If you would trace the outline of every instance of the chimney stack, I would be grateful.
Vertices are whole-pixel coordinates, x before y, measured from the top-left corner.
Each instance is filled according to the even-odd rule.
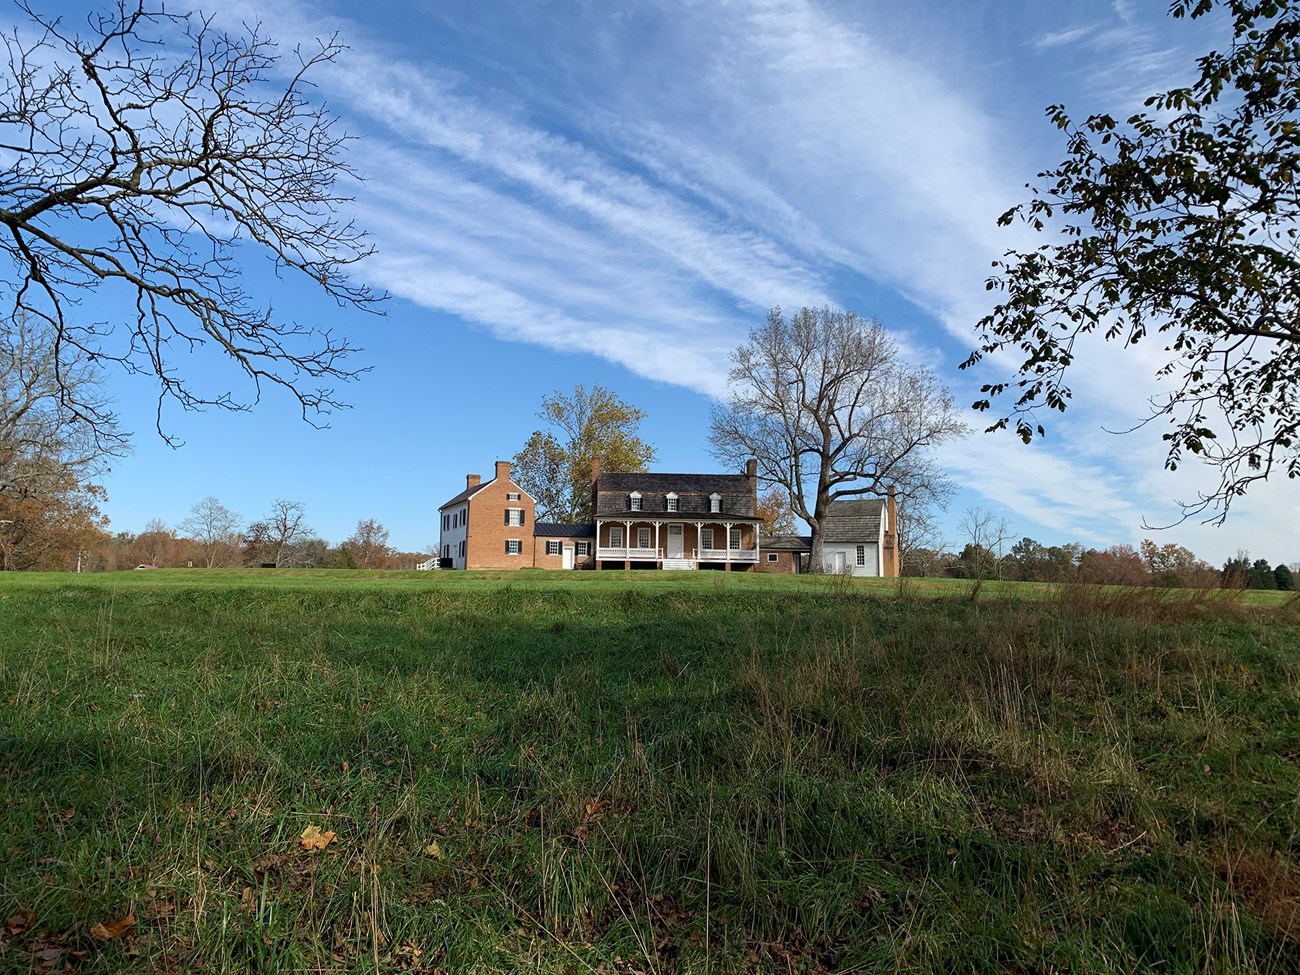
[[[592,459],[591,470],[591,479],[594,484],[599,478],[601,471],[601,456],[597,456]]]
[[[757,460],[754,458],[750,458],[746,463],[746,476],[754,480],[757,476]]]
[[[506,481],[510,478],[511,463],[507,461],[501,461],[499,460],[495,462],[495,480]]]
[[[466,482],[467,490],[479,486],[481,479],[479,474],[468,474],[466,477]]]

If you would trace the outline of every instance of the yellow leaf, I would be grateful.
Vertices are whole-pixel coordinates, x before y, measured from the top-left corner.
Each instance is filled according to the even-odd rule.
[[[438,843],[435,841],[429,844],[424,850],[425,854],[436,859],[442,859],[443,854]]]
[[[308,826],[300,835],[300,845],[307,850],[322,850],[337,840],[336,832],[332,831],[322,833],[320,829],[313,824]]]
[[[126,917],[119,920],[106,923],[97,923],[91,926],[88,933],[97,940],[106,942],[120,937],[136,925],[136,918],[131,911]]]

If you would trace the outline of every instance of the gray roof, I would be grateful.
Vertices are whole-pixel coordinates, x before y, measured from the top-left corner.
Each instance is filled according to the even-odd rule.
[[[595,524],[572,524],[536,522],[534,526],[534,536],[541,537],[565,537],[582,538],[595,536]]]
[[[793,535],[776,535],[760,538],[760,548],[764,551],[782,551],[805,552],[811,551],[811,536]]]
[[[672,514],[731,515],[736,520],[755,520],[752,481],[744,474],[655,473],[634,473],[613,472],[600,474],[597,483],[596,515],[601,516],[630,514],[641,518],[651,514],[667,514],[666,495],[671,492],[678,494],[678,510]],[[641,511],[630,512],[628,497],[634,491],[642,494]],[[716,493],[722,496],[721,512],[710,512],[710,496]]]
[[[440,511],[458,504],[462,503],[481,490],[489,485],[493,481],[488,481],[471,488],[467,488],[463,491],[442,505],[438,510]]]
[[[885,502],[879,498],[859,500],[840,500],[831,502],[828,512],[823,521],[823,541],[834,543],[872,544],[879,542]]]

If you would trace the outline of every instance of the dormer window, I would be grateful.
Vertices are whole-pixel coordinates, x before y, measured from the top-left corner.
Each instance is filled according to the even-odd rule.
[[[679,511],[679,499],[677,494],[671,492],[666,495],[666,510],[670,512],[675,512]]]
[[[721,495],[717,493],[713,493],[710,497],[710,504],[709,511],[712,513],[721,513]]]
[[[635,492],[635,491],[629,494],[629,511],[638,511],[642,510],[642,496],[640,492]]]

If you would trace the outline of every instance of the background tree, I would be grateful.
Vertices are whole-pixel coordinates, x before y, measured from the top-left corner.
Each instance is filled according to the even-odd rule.
[[[895,488],[902,504],[944,496],[948,486],[929,449],[966,432],[949,393],[929,370],[903,362],[898,347],[878,321],[861,318],[852,312],[804,308],[788,319],[775,307],[764,326],[751,332],[747,343],[733,351],[729,402],[713,408],[710,441],[715,455],[727,466],[740,470],[749,457],[757,458],[760,479],[787,491],[793,511],[811,527],[813,571],[823,565],[822,526],[830,503],[838,499],[880,496]]]
[[[1273,567],[1264,559],[1258,559],[1252,564],[1248,579],[1248,588],[1262,590],[1273,590],[1277,589],[1276,578]]]
[[[1175,470],[1189,453],[1217,469],[1219,486],[1184,506],[1184,517],[1211,511],[1210,521],[1222,522],[1234,499],[1277,470],[1300,477],[1300,296],[1300,15],[1288,0],[1173,0],[1174,17],[1199,17],[1226,6],[1234,31],[1228,48],[1202,57],[1196,83],[1148,98],[1147,109],[1121,123],[1102,113],[1077,126],[1061,105],[1048,107],[1049,119],[1067,134],[1069,156],[1061,165],[1038,176],[1048,182],[1029,203],[1003,214],[1002,225],[1019,217],[1039,231],[1057,216],[1063,241],[1007,254],[987,284],[1005,298],[979,325],[980,347],[962,366],[967,368],[987,353],[1008,352],[1022,360],[1013,380],[987,384],[976,409],[988,410],[994,397],[1011,394],[1011,410],[987,429],[1005,428],[1011,420],[1026,443],[1044,430],[1035,417],[1036,409],[1065,410],[1072,393],[1064,378],[1080,342],[1093,335],[1128,346],[1157,335],[1168,355],[1156,374],[1174,387],[1153,401],[1148,420],[1168,421],[1166,467]]]
[[[589,391],[580,383],[568,397],[557,391],[543,400],[538,415],[550,428],[534,432],[513,459],[512,474],[516,482],[538,501],[538,520],[580,524],[591,520],[591,476],[593,458],[601,457],[603,471],[642,472],[657,458],[654,447],[639,437],[639,427],[647,414],[619,399],[613,392],[596,384]]]
[[[61,376],[57,355],[57,336],[50,327],[21,313],[0,323],[0,567],[7,569],[59,569],[75,565],[77,550],[95,542],[105,523],[97,507],[105,495],[91,480],[106,470],[108,461],[127,448],[103,397],[101,374],[86,363],[70,363]],[[70,408],[64,397],[70,388],[92,413],[90,418]]]
[[[389,532],[381,523],[372,518],[359,521],[355,531],[342,545],[355,567],[365,569],[384,568],[393,553],[388,544]]]
[[[1144,586],[1150,584],[1150,574],[1140,553],[1129,544],[1113,545],[1103,550],[1090,550],[1080,554],[1077,575],[1078,580],[1089,583],[1134,586]]]
[[[757,499],[756,514],[763,519],[762,531],[765,536],[792,535],[798,531],[795,516],[790,506],[788,494],[778,487],[772,487]]]
[[[0,75],[0,139],[6,150],[0,164],[0,252],[7,260],[2,279],[14,317],[26,316],[52,331],[56,381],[67,409],[103,432],[103,405],[70,378],[85,361],[112,361],[157,378],[161,395],[187,407],[247,408],[268,382],[293,394],[307,419],[338,405],[331,388],[312,385],[354,377],[342,362],[352,349],[327,331],[276,318],[242,287],[240,269],[254,253],[265,256],[276,272],[299,272],[343,305],[366,307],[378,299],[347,271],[371,250],[353,224],[338,217],[348,201],[338,190],[339,177],[352,175],[341,153],[347,140],[324,109],[309,101],[307,76],[344,50],[335,38],[292,53],[288,85],[275,85],[281,52],[255,25],[233,34],[217,30],[208,17],[167,13],[161,4],[122,0],[107,13],[92,13],[78,30],[24,2],[17,5],[30,22],[3,36],[7,71]],[[249,381],[248,399],[235,399],[225,378],[206,390],[181,371],[181,362],[195,350],[211,350],[237,366]],[[119,322],[88,321],[87,311],[116,303],[134,310]]]
[[[1173,543],[1168,543],[1162,546],[1149,539],[1143,539],[1139,547],[1143,559],[1146,564],[1153,585],[1172,588],[1185,587],[1211,588],[1219,583],[1220,573],[1198,558],[1191,550]]]
[[[1286,564],[1279,564],[1274,568],[1275,580],[1275,586],[1277,590],[1290,592],[1295,590],[1295,583],[1293,574]]]
[[[245,559],[251,564],[272,564],[278,568],[299,563],[299,544],[315,535],[305,523],[305,505],[301,502],[276,498],[267,517],[250,525],[246,533],[245,544],[248,554]]]
[[[1003,576],[1005,569],[1003,562],[1003,553],[1010,536],[1010,526],[1005,519],[983,508],[973,507],[964,512],[958,526],[958,530],[965,543],[959,562],[961,577],[976,580],[974,593],[978,593],[982,580]]]
[[[216,497],[209,496],[192,506],[190,516],[180,523],[179,529],[201,546],[204,563],[208,568],[232,564],[240,545],[239,529],[241,522],[240,516],[222,504]]]

